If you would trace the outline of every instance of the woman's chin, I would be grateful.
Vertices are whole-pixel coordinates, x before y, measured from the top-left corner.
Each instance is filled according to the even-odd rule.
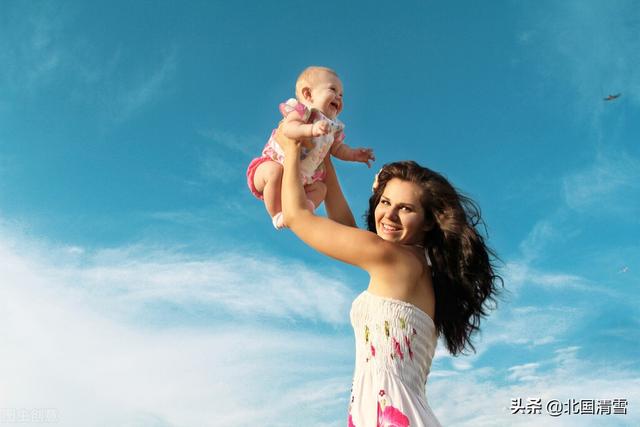
[[[403,237],[395,233],[390,233],[382,231],[377,233],[379,237],[386,241],[396,243],[400,243],[401,238]]]

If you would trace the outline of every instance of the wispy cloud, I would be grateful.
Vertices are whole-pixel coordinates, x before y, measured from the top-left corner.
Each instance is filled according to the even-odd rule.
[[[6,344],[0,369],[0,386],[13,392],[3,403],[4,408],[54,408],[59,421],[69,426],[102,424],[139,426],[226,425],[250,426],[258,423],[287,427],[292,419],[307,419],[309,426],[341,425],[346,408],[352,365],[352,339],[351,332],[326,334],[304,328],[277,327],[278,320],[322,322],[347,329],[345,307],[353,295],[340,283],[298,265],[264,267],[264,261],[237,255],[205,258],[142,246],[93,251],[75,246],[55,246],[22,238],[3,226],[0,241],[1,309],[0,336]],[[435,370],[427,388],[431,403],[444,425],[538,425],[540,419],[509,414],[510,398],[538,396],[547,399],[624,397],[637,404],[639,380],[634,372],[591,366],[579,356],[580,347],[556,347],[549,357],[512,366],[501,372],[493,368],[477,368],[473,358],[454,359],[454,371]],[[491,329],[482,345],[487,349],[500,342],[528,346],[558,343],[581,315],[569,316],[569,307],[520,307],[497,319],[502,335]],[[170,301],[179,312],[201,302],[219,311],[195,327],[170,320],[163,324],[148,323],[144,307],[159,301]],[[556,425],[574,425],[567,417]],[[323,283],[322,292],[314,291],[318,283]]]
[[[636,106],[640,106],[640,60],[637,54],[640,49],[640,40],[637,36],[640,13],[635,2],[631,0],[608,2],[585,2],[576,0],[558,2],[546,2],[544,8],[536,8],[523,4],[522,10],[524,27],[517,36],[527,52],[533,53],[533,66],[538,68],[542,76],[565,84],[572,96],[567,99],[564,92],[560,95],[563,103],[568,103],[575,115],[594,129],[598,139],[602,138],[602,119],[607,110],[614,106],[603,102],[602,98],[611,93],[623,92],[623,97],[618,102],[629,102]]]
[[[640,402],[640,377],[637,372],[622,368],[593,364],[585,355],[581,355],[579,347],[558,347],[548,358],[510,367],[503,372],[488,368],[478,369],[461,374],[442,377],[427,387],[430,404],[437,409],[436,413],[444,425],[461,426],[575,426],[634,425],[640,423],[640,415],[631,409]],[[557,417],[549,416],[545,405],[554,398],[566,403],[570,399],[610,399],[627,398],[629,407],[627,415],[571,415],[563,414]],[[521,398],[526,405],[527,398],[541,398],[543,406],[540,415],[511,414],[511,399]]]
[[[550,241],[557,237],[558,231],[554,229],[553,221],[548,220],[541,220],[534,224],[533,228],[519,246],[521,252],[524,259],[528,262],[535,260],[540,254],[544,247],[549,245]]]
[[[351,292],[339,282],[296,264],[282,265],[269,258],[255,259],[239,253],[206,259],[145,247],[119,248],[92,252],[75,246],[58,247],[17,236],[4,226],[0,228],[0,291],[3,296],[0,306],[0,336],[3,342],[3,363],[0,367],[0,386],[12,393],[3,400],[3,408],[55,408],[60,422],[66,425],[177,425],[290,425],[291,418],[313,415],[318,425],[335,423],[335,413],[344,413],[350,383],[352,338],[349,333],[325,335],[300,328],[290,329],[291,322],[312,322],[344,327]],[[174,314],[206,306],[213,310],[197,326],[185,324]],[[164,323],[150,322],[147,308],[162,300],[169,303]]]
[[[268,136],[267,134],[261,144],[260,138],[253,136],[241,136],[230,132],[212,128],[198,131],[200,135],[217,145],[219,149],[231,150],[232,151],[248,155],[253,155],[257,156],[266,142]]]
[[[513,366],[508,369],[510,373],[507,378],[508,380],[523,381],[529,381],[538,379],[539,377],[535,376],[536,370],[540,367],[540,363],[528,363],[526,364]]]
[[[612,153],[606,154],[601,152],[597,154],[595,161],[584,169],[571,173],[564,177],[562,184],[565,202],[569,208],[591,215],[638,215],[640,208],[637,202],[640,198],[640,160],[627,153]]]
[[[118,101],[119,107],[117,117],[117,121],[124,121],[155,99],[166,87],[176,70],[177,64],[176,59],[177,55],[175,47],[172,50],[165,54],[160,63],[151,71],[147,71],[135,82],[131,83],[131,86],[123,88]]]
[[[263,141],[256,136],[238,135],[234,133],[213,128],[198,130],[198,134],[205,139],[207,145],[201,148],[200,163],[200,173],[203,178],[225,184],[235,181],[244,186],[246,169],[251,159],[260,155],[261,150],[266,142],[266,135]]]
[[[8,6],[7,21],[0,29],[0,56],[3,66],[0,70],[0,85],[5,93],[18,97],[39,97],[47,89],[64,92],[66,100],[83,105],[88,113],[107,115],[109,120],[118,123],[125,121],[158,98],[167,88],[177,69],[177,47],[169,41],[163,47],[146,52],[146,57],[140,58],[139,52],[135,52],[135,63],[130,63],[133,53],[121,46],[103,55],[96,54],[96,50],[87,39],[71,30],[75,12],[54,2],[31,2]],[[157,53],[159,49],[165,49],[164,53]],[[95,112],[89,108],[98,106]],[[161,58],[154,63],[156,57]]]
[[[52,3],[43,3],[35,4],[29,3],[16,8],[6,4],[7,21],[0,30],[0,57],[3,65],[0,71],[0,83],[4,83],[6,90],[32,93],[43,85],[52,81],[54,74],[68,65],[67,53],[61,43],[65,21],[64,14]]]
[[[216,150],[207,150],[207,152],[202,158],[200,164],[200,172],[203,177],[222,183],[230,182],[242,174],[238,170],[239,163],[234,162],[233,165],[229,160],[229,158]]]
[[[154,304],[169,303],[186,310],[193,306],[198,306],[227,318],[267,318],[300,321],[319,322],[337,326],[346,323],[352,292],[341,282],[293,261],[284,261],[265,254],[259,257],[241,253],[216,254],[213,258],[197,257],[145,246],[127,247],[90,252],[78,247],[63,247],[50,262],[32,266],[37,275],[62,284],[79,284],[69,289],[82,290],[84,296],[94,302],[94,298],[101,299],[98,305],[121,311],[128,315],[139,315]],[[12,272],[13,260],[7,263],[7,274]],[[59,262],[63,257],[67,263]]]

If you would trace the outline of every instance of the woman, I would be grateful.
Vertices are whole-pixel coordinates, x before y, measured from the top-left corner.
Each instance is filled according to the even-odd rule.
[[[356,362],[349,411],[348,425],[357,427],[390,426],[432,427],[440,425],[426,401],[425,386],[438,338],[441,334],[449,351],[455,355],[472,346],[469,335],[479,328],[480,317],[486,314],[487,302],[494,299],[500,277],[494,274],[491,260],[494,256],[475,227],[481,222],[478,209],[471,200],[457,193],[444,177],[413,162],[401,162],[385,165],[376,177],[367,215],[368,231],[358,229],[341,191],[331,163],[327,160],[327,194],[325,202],[329,218],[316,216],[306,209],[306,199],[300,177],[299,161],[285,162],[282,192],[284,223],[309,246],[329,256],[364,269],[370,276],[369,287],[354,300],[351,311],[351,321],[356,337]],[[280,138],[287,159],[299,159],[300,146],[294,141]]]

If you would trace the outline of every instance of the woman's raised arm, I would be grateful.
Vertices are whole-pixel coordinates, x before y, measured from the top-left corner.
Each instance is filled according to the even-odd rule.
[[[330,219],[315,215],[306,208],[306,198],[300,175],[300,155],[301,149],[298,143],[289,139],[278,141],[285,151],[284,174],[282,184],[282,205],[285,225],[309,246],[324,254],[339,260],[362,268],[367,271],[371,271],[382,264],[393,263],[395,251],[390,250],[389,243],[382,239],[374,233],[356,228],[351,225],[348,226]],[[338,202],[339,216],[347,222],[354,224],[352,215],[346,215],[345,207]]]
[[[355,219],[342,191],[336,172],[331,160],[330,156],[326,156],[324,163],[326,174],[325,182],[327,189],[327,193],[324,202],[328,217],[333,220],[342,224],[353,227],[356,227]]]

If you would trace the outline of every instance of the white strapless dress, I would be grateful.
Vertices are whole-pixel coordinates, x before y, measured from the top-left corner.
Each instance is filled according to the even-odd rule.
[[[440,424],[428,404],[425,391],[427,379],[437,343],[436,328],[431,318],[423,311],[412,304],[395,299],[383,297],[364,291],[353,301],[350,314],[351,323],[354,329],[356,348],[356,360],[349,409],[348,427],[438,427]]]

